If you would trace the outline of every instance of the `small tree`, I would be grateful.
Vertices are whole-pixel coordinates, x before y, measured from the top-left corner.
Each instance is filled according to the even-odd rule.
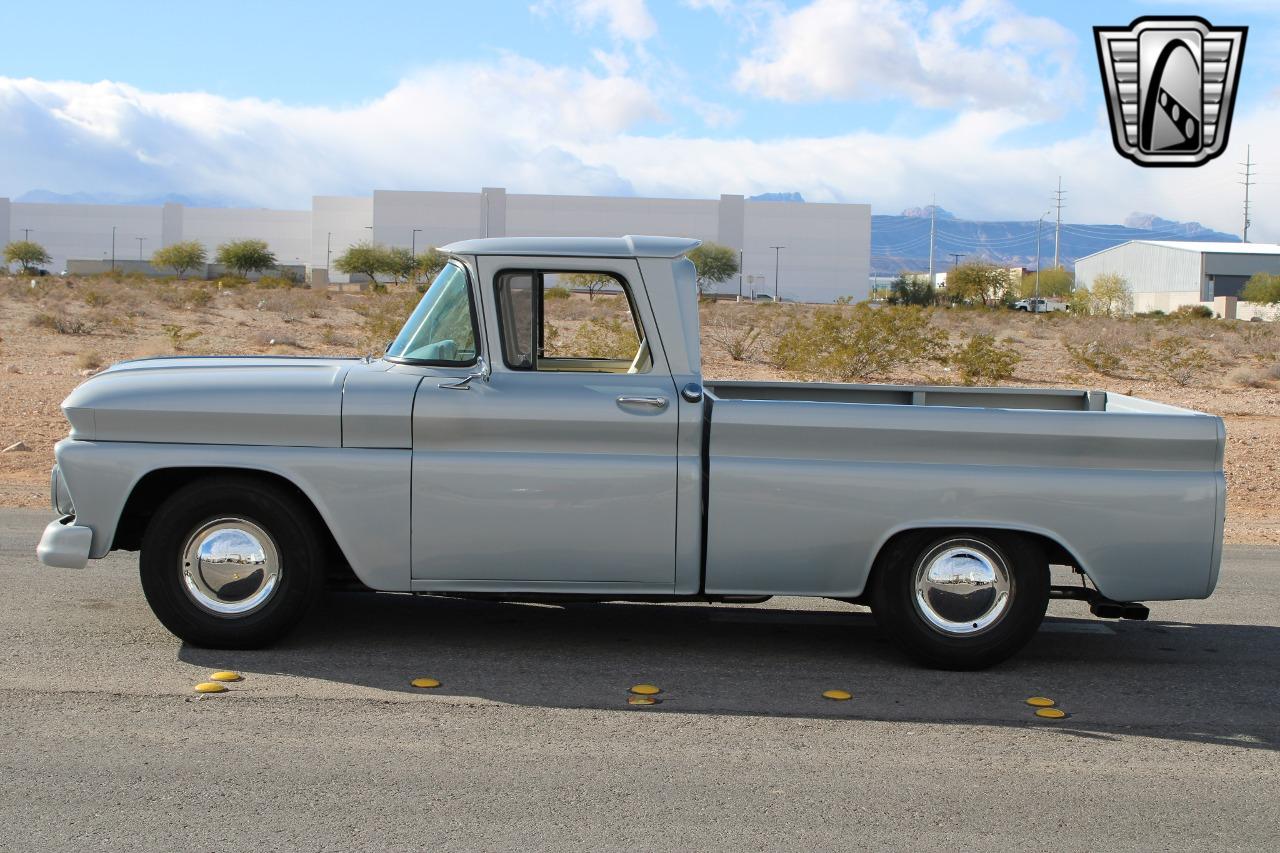
[[[260,272],[276,266],[277,260],[265,241],[254,239],[245,239],[228,242],[220,245],[217,250],[215,261],[243,277],[254,272]]]
[[[432,247],[417,256],[415,260],[414,273],[429,282],[433,281],[446,264],[449,256],[434,247]]]
[[[1040,297],[1066,297],[1070,295],[1074,286],[1074,275],[1062,268],[1053,268],[1040,270],[1038,293]],[[1020,283],[1019,292],[1020,298],[1032,298],[1037,295],[1036,276],[1034,271],[1023,276]]]
[[[167,267],[173,269],[176,276],[180,279],[184,278],[185,273],[206,263],[207,253],[202,243],[198,241],[192,240],[178,242],[159,249],[154,252],[151,259],[152,266],[159,268]]]
[[[1245,301],[1262,304],[1273,304],[1280,303],[1280,275],[1269,274],[1264,272],[1260,272],[1253,275],[1247,282],[1241,293],[1241,298]]]
[[[901,272],[893,281],[890,286],[891,290],[887,300],[890,305],[907,305],[926,306],[933,305],[936,299],[936,292],[931,282],[917,275],[910,276]]]
[[[585,272],[581,273],[567,273],[562,276],[565,282],[572,288],[584,290],[588,293],[589,300],[593,301],[596,294],[606,288],[617,283],[613,277],[606,274]]]
[[[333,261],[334,268],[340,272],[348,275],[363,274],[376,284],[378,273],[390,273],[391,260],[389,251],[384,247],[369,241],[362,241],[351,246]]]
[[[19,264],[22,273],[27,274],[32,272],[40,265],[50,263],[52,259],[48,252],[38,243],[28,240],[9,242],[4,249],[4,257],[6,266],[15,263]]]
[[[697,287],[700,294],[705,294],[714,290],[717,286],[739,272],[738,252],[732,248],[712,242],[705,242],[688,253],[687,257],[693,262],[696,272]]]
[[[398,285],[402,280],[407,280],[413,276],[416,266],[415,259],[409,249],[400,247],[393,247],[386,250],[386,264],[385,271],[392,276],[394,283]]]
[[[1122,275],[1115,273],[1104,273],[1095,278],[1090,289],[1090,300],[1092,313],[1110,316],[1122,316],[1133,313],[1132,295],[1128,282]]]
[[[948,272],[946,282],[948,295],[953,301],[968,302],[980,302],[985,306],[998,300],[1009,287],[1008,274],[1006,270],[986,262],[975,261],[956,266]]]

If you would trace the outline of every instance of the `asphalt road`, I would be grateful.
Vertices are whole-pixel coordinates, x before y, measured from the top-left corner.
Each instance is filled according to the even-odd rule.
[[[0,509],[0,850],[497,849],[548,850],[1055,849],[1275,849],[1280,822],[1280,549],[1229,547],[1218,592],[1206,602],[1154,603],[1151,623],[1097,622],[1080,603],[1056,601],[1041,633],[1020,657],[987,673],[938,673],[914,667],[880,638],[867,611],[833,602],[781,599],[764,606],[526,605],[342,594],[282,646],[260,652],[212,652],[184,646],[155,623],[141,595],[133,555],[115,555],[80,572],[41,568],[32,556],[46,513]],[[247,676],[227,694],[197,698],[191,686],[221,667]],[[1032,694],[1053,697],[1071,716],[1059,722],[1037,720],[1023,701]],[[662,703],[645,709],[626,705],[627,688],[640,681],[660,686]],[[444,686],[428,693],[407,685],[416,675],[438,677]],[[829,687],[854,693],[846,703],[821,698]]]

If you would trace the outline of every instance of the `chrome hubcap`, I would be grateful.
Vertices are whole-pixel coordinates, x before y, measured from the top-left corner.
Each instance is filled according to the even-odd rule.
[[[189,538],[183,552],[179,569],[187,595],[199,606],[217,616],[243,616],[259,609],[267,603],[278,588],[281,578],[281,568],[278,551],[273,540],[261,527],[245,519],[221,518],[202,525]]]
[[[1001,556],[984,543],[969,539],[958,538],[942,542],[929,551],[916,566],[914,581],[914,597],[916,608],[930,626],[939,632],[950,635],[971,635],[980,633],[992,627],[1006,614],[1012,595],[1011,573]]]

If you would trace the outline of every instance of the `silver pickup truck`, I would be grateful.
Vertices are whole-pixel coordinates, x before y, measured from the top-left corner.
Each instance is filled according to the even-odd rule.
[[[1217,581],[1224,519],[1223,424],[1219,418],[1108,392],[707,381],[701,377],[695,272],[685,255],[697,240],[635,236],[612,239],[479,239],[445,246],[449,260],[382,358],[172,357],[123,362],[84,382],[62,404],[72,432],[57,447],[51,500],[62,517],[47,526],[37,552],[46,565],[75,569],[114,550],[139,550],[142,587],[158,619],[179,638],[204,647],[255,647],[273,642],[297,622],[327,584],[344,582],[379,591],[533,599],[758,602],[775,595],[827,597],[865,605],[902,649],[931,666],[986,667],[1017,651],[1036,632],[1051,596],[1084,599],[1100,617],[1146,618],[1141,601],[1208,597]],[[1079,581],[1054,587],[1049,565],[1074,566]]]

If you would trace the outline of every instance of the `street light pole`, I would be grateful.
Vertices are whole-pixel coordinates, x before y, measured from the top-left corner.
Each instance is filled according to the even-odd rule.
[[[24,228],[24,241],[29,241],[29,234],[33,229],[28,228]]]
[[[143,261],[143,242],[146,238],[141,236],[136,238],[139,244],[139,250],[138,257],[139,261]]]
[[[421,232],[423,229],[413,229],[411,233],[411,257],[416,259],[416,234]]]
[[[326,245],[326,262],[325,267],[327,275],[330,269],[331,247],[331,242],[332,232],[327,232]]]
[[[1042,225],[1044,220],[1052,211],[1047,211],[1039,217],[1037,227],[1036,250],[1035,296],[1031,306],[1033,314],[1039,311],[1040,277],[1041,256],[1040,245]]]
[[[774,301],[776,305],[780,300],[779,294],[780,288],[779,284],[780,262],[780,250],[787,248],[786,246],[770,246],[775,252],[775,288]]]
[[[113,225],[112,228],[111,251],[111,273],[114,274],[115,270],[115,250],[117,226]]]

